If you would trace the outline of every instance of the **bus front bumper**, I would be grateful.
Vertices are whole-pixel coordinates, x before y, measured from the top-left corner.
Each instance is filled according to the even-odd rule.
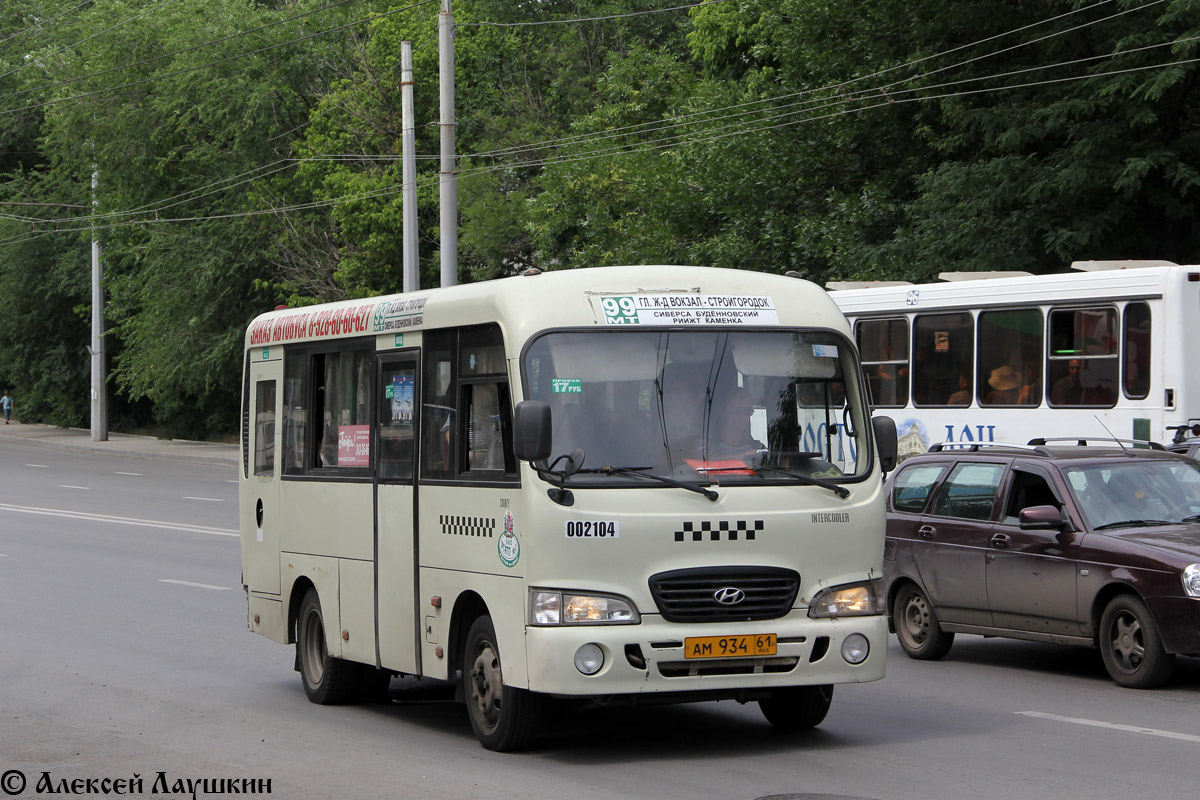
[[[527,627],[526,649],[530,690],[564,696],[611,696],[679,692],[693,692],[736,695],[737,690],[876,681],[884,677],[887,648],[886,616],[810,619],[797,613],[787,618],[754,622],[693,624],[667,623],[658,615],[644,615],[640,624],[619,626],[593,626]],[[694,637],[752,637],[774,633],[778,640],[773,656],[690,658],[685,655],[685,641]],[[584,675],[576,665],[576,654],[589,644],[599,649],[604,662],[594,674]],[[843,643],[854,633],[866,640],[867,656],[854,665],[843,655]],[[851,639],[861,649],[862,639]]]

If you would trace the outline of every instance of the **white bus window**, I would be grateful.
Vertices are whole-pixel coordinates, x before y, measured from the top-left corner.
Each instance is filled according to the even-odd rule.
[[[562,332],[543,335],[528,346],[523,363],[527,398],[547,403],[551,410],[554,456],[584,450],[584,470],[571,480],[656,486],[654,482],[600,470],[610,467],[692,481],[704,476],[725,483],[749,480],[801,478],[805,475],[860,476],[868,465],[860,432],[869,425],[851,349],[845,341],[826,332],[676,333],[619,330],[603,332]],[[570,359],[572,353],[589,353],[588,357]]]
[[[915,405],[941,406],[962,404],[963,397],[960,393],[964,379],[971,377],[974,354],[974,328],[972,316],[968,313],[949,313],[945,314],[922,314],[915,317],[913,328],[913,401]]]
[[[1115,308],[1053,309],[1049,316],[1050,351],[1047,362],[1047,381],[1050,388],[1049,399],[1051,406],[1074,406],[1111,407],[1116,403],[1118,368],[1117,342],[1118,332]]]
[[[987,389],[981,392],[980,405],[1021,406],[1035,406],[1041,404],[1042,390],[1043,317],[1039,308],[1024,309],[980,312],[978,323],[978,368],[981,378],[987,380]]]
[[[276,381],[272,380],[257,381],[256,388],[255,411],[255,436],[254,475],[273,475],[275,467]]]
[[[413,472],[415,404],[415,370],[410,364],[400,365],[388,364],[381,370],[381,401],[379,405],[378,438],[379,447],[378,460],[378,472],[381,479],[394,480],[411,480]]]
[[[1151,353],[1151,313],[1149,305],[1143,302],[1130,302],[1124,309],[1123,330],[1123,385],[1125,396],[1132,399],[1142,399],[1148,396],[1150,387]]]
[[[878,407],[897,407],[906,405],[908,401],[908,321],[904,318],[860,321],[855,330],[863,366],[870,388],[872,404]]]
[[[283,458],[285,475],[299,475],[322,469],[349,470],[348,475],[365,475],[371,464],[370,374],[371,356],[367,350],[339,350],[326,352],[299,349],[285,353]]]
[[[499,326],[493,324],[427,332],[425,339],[425,364],[422,414],[422,478],[432,480],[502,480],[510,482],[517,479],[517,464],[512,446],[511,405],[503,340]]]
[[[317,467],[365,468],[370,466],[369,403],[369,355],[363,351],[316,354],[313,360],[314,380],[317,392],[313,410],[320,415],[321,429],[317,443]]]
[[[424,364],[422,396],[422,436],[421,449],[422,477],[428,479],[443,479],[453,477],[454,471],[456,421],[453,378],[454,350],[457,338],[455,331],[429,331],[425,337]]]

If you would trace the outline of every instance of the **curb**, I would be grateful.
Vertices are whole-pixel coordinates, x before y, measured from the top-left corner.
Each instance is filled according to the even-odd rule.
[[[165,440],[129,434],[110,434],[107,442],[91,442],[89,430],[56,427],[47,425],[18,423],[18,432],[9,431],[0,426],[0,441],[71,452],[86,452],[130,457],[151,460],[162,460],[220,466],[236,467],[239,462],[238,446],[182,440]]]

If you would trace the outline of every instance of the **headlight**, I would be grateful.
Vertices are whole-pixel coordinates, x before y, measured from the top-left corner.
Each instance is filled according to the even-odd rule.
[[[1182,575],[1183,585],[1186,593],[1191,596],[1196,597],[1200,597],[1200,564],[1191,564],[1184,569]]]
[[[531,592],[530,615],[530,624],[539,626],[568,625],[637,624],[641,619],[629,600],[617,596],[593,594],[582,594],[534,588]]]
[[[880,602],[879,579],[860,583],[842,585],[828,588],[821,591],[814,597],[809,607],[808,616],[812,618],[821,618],[847,616],[864,616],[881,614]]]

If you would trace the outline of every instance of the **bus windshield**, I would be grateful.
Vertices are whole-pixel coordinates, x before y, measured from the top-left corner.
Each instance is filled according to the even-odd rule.
[[[583,469],[571,477],[572,485],[591,483],[661,486],[660,482],[637,478],[654,476],[709,483],[804,482],[807,477],[837,480],[861,475],[867,468],[863,432],[868,427],[854,350],[842,337],[828,331],[790,330],[738,332],[606,331],[555,331],[538,337],[527,349],[522,363],[527,399],[545,402],[551,407],[554,457],[584,451]]]

